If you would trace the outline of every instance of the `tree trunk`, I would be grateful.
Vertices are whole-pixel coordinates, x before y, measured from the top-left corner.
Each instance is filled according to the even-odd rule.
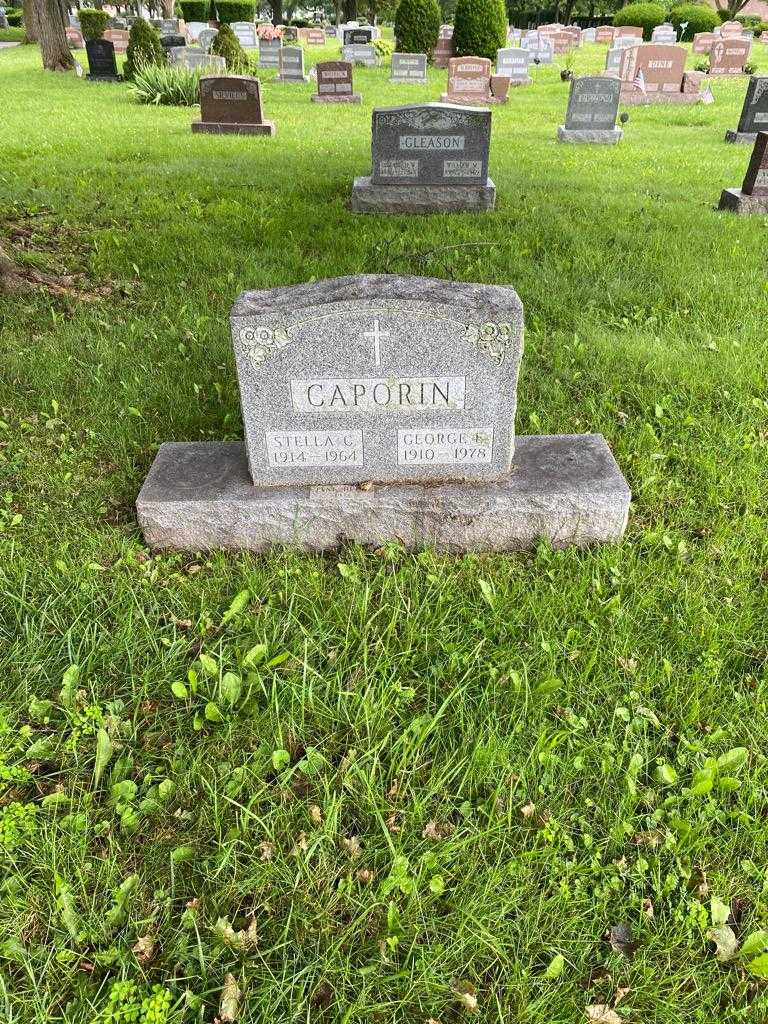
[[[23,7],[23,17],[25,33],[25,43],[38,43],[38,23],[37,10],[35,4],[35,0],[24,0]]]
[[[169,19],[173,18],[174,14],[174,0],[162,0],[162,10],[164,19]],[[137,4],[137,7],[140,7],[140,4]]]
[[[270,0],[270,4],[272,13],[272,22],[275,26],[283,23],[283,7],[282,0]]]
[[[63,17],[59,0],[35,0],[38,25],[38,40],[40,44],[43,66],[46,70],[57,71],[68,71],[74,69],[74,60],[70,52],[66,38]]]

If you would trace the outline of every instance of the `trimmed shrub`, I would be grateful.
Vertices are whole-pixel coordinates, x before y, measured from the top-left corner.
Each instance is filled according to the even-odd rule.
[[[299,18],[293,18],[289,23],[291,26],[299,28],[306,28],[315,27],[315,23],[307,19]]]
[[[457,57],[471,55],[495,60],[498,49],[506,46],[507,30],[507,14],[504,0],[458,0],[455,15],[453,40]]]
[[[250,67],[248,56],[228,23],[222,23],[217,34],[210,47],[210,53],[225,57],[227,70],[232,73],[241,74],[246,74],[250,72]]]
[[[217,18],[221,24],[229,24],[240,21],[253,22],[255,11],[255,3],[247,0],[216,0]]]
[[[10,9],[6,11],[6,17],[10,28],[19,27],[22,25],[23,12],[22,9]]]
[[[425,53],[429,56],[437,43],[441,21],[440,9],[436,0],[400,0],[395,16],[394,29],[396,50],[405,53]]]
[[[157,65],[165,63],[165,53],[161,44],[159,32],[147,21],[143,19],[137,19],[131,27],[123,72],[124,77],[129,80],[133,79],[137,70],[143,66],[152,65]]]
[[[210,0],[181,0],[180,6],[182,19],[188,22],[208,22],[211,8]]]
[[[715,10],[701,4],[693,3],[685,3],[673,8],[669,19],[677,31],[680,41],[691,41],[695,33],[704,32],[710,32],[721,23]],[[687,28],[681,37],[679,33],[679,28],[682,22],[688,22]]]
[[[109,23],[111,15],[101,10],[83,8],[79,12],[79,19],[83,38],[87,41],[101,38]]]
[[[666,19],[666,12],[664,7],[656,3],[635,3],[624,7],[614,15],[613,22],[614,27],[629,26],[643,27],[643,40],[650,41],[654,27],[664,23]]]
[[[132,93],[139,103],[144,104],[186,106],[192,106],[200,102],[199,83],[201,76],[210,72],[204,68],[186,68],[181,66],[164,64],[160,65],[151,64],[136,69],[131,89]]]
[[[379,38],[372,41],[372,44],[378,56],[385,60],[391,57],[396,45],[390,40],[383,39]]]

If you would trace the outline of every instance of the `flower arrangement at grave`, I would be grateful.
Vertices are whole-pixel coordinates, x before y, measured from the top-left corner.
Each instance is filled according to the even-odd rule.
[[[436,0],[400,0],[395,16],[394,29],[397,51],[403,53],[425,53],[430,56],[438,40],[441,21],[440,9]]]
[[[103,34],[109,23],[110,17],[108,13],[102,10],[90,9],[83,8],[79,12],[79,17],[83,38],[87,41],[103,38]]]
[[[455,14],[453,40],[456,56],[476,56],[495,60],[497,51],[506,45],[507,33],[507,14],[504,0],[458,0]]]
[[[622,8],[614,15],[613,22],[614,27],[631,26],[641,27],[643,31],[643,37],[644,41],[650,41],[655,27],[664,23],[666,19],[666,9],[658,3],[633,3]]]
[[[166,60],[159,33],[149,22],[143,19],[137,19],[131,27],[123,72],[124,78],[133,80],[138,69],[143,66],[164,64]]]
[[[265,24],[261,25],[258,25],[256,29],[257,37],[268,41],[282,38],[282,31],[270,24]]]
[[[702,32],[710,32],[721,23],[717,12],[707,6],[697,3],[684,3],[672,8],[669,20],[676,29],[680,41],[691,41],[695,34]],[[680,35],[680,25],[688,22],[684,34]]]
[[[249,74],[251,69],[248,56],[236,36],[229,24],[223,23],[220,28],[210,47],[210,53],[225,57],[227,70],[232,73],[241,74]]]

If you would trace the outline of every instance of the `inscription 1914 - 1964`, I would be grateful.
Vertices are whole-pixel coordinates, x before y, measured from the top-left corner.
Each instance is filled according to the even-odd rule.
[[[441,282],[440,298],[418,278],[398,278],[398,295],[388,294],[385,277],[367,276],[327,282],[325,301],[307,286],[247,293],[236,301],[231,320],[251,476],[259,484],[312,483],[446,479],[496,479],[508,472],[513,452],[516,380],[521,353],[522,309],[513,291],[495,286],[469,286]]]

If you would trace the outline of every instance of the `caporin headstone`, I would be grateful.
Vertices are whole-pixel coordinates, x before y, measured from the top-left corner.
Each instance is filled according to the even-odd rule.
[[[404,213],[491,211],[495,205],[495,185],[488,175],[491,117],[490,110],[470,109],[446,104],[429,103],[374,109],[372,119],[372,171],[370,176],[355,178],[350,209],[359,213],[395,212]]]
[[[736,131],[728,130],[726,134],[725,141],[732,143],[755,143],[758,131],[768,131],[768,76],[752,76],[749,81],[738,126]]]
[[[361,95],[353,91],[353,68],[349,62],[341,61],[318,62],[315,66],[317,82],[317,92],[311,96],[312,102],[325,104],[330,103],[350,103],[357,104],[361,103]]]
[[[222,74],[202,76],[200,80],[201,110],[201,120],[191,125],[193,133],[263,135],[271,136],[275,134],[274,122],[264,121],[259,81],[251,76]]]
[[[446,551],[498,551],[533,546],[542,538],[557,547],[619,541],[627,523],[630,491],[601,435],[515,436],[516,395],[523,334],[523,308],[513,288],[390,275],[369,275],[242,293],[233,306],[230,320],[246,444],[201,442],[162,444],[136,504],[146,543],[153,548],[265,550],[278,543],[322,552],[347,541],[381,546],[395,540],[412,550],[427,546]]]
[[[768,215],[768,132],[761,131],[757,133],[749,165],[741,189],[727,189],[722,192],[718,208],[742,215]]]
[[[558,126],[557,141],[564,143],[584,143],[617,144],[623,136],[623,130],[615,125],[621,91],[621,82],[617,78],[605,76],[584,76],[571,80],[565,125]]]

